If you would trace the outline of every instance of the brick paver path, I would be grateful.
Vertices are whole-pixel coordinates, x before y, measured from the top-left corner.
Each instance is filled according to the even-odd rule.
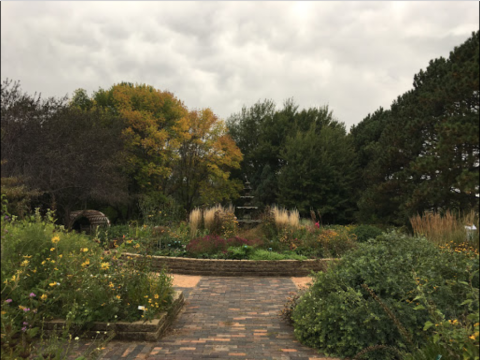
[[[186,300],[184,308],[168,334],[156,343],[146,343],[110,342],[101,359],[117,360],[144,359],[148,360],[159,359],[185,360],[196,359],[306,359],[328,359],[296,341],[293,335],[293,328],[285,323],[278,315],[290,292],[297,290],[291,278],[203,277],[194,288],[180,288],[184,293]]]

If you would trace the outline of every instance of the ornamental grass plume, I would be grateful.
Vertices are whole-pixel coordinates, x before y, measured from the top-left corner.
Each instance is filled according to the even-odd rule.
[[[459,244],[465,241],[467,236],[465,226],[475,225],[478,230],[478,214],[477,216],[473,210],[462,216],[455,216],[452,212],[447,211],[442,215],[438,213],[426,212],[422,215],[418,214],[410,219],[411,224],[415,235],[420,236],[424,236],[430,241],[438,245],[442,245],[452,243]],[[471,241],[472,245],[478,248],[478,231],[477,229],[476,239],[477,241]]]
[[[215,218],[215,213],[218,211],[222,211],[223,209],[220,204],[213,207],[205,210],[204,211],[203,216],[205,228],[210,230],[214,226]]]
[[[279,208],[275,205],[272,209],[272,211],[274,218],[275,224],[277,228],[285,228],[289,223],[289,218],[288,211],[284,208]]]
[[[299,226],[300,221],[300,217],[299,213],[297,209],[296,209],[289,211],[288,220],[288,225],[294,228],[298,228]]]
[[[201,209],[197,207],[190,213],[189,218],[190,230],[190,234],[192,238],[196,235],[197,230],[200,228],[202,219],[202,213]]]

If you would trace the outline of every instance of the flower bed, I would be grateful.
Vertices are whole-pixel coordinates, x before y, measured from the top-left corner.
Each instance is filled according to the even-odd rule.
[[[169,311],[163,312],[157,315],[155,319],[148,321],[141,320],[132,322],[128,322],[120,321],[115,323],[99,322],[95,322],[89,331],[84,333],[85,336],[94,337],[101,333],[105,334],[113,330],[115,333],[114,339],[126,341],[156,341],[162,337],[167,329],[173,322],[184,305],[184,297],[182,291],[175,291],[173,297],[172,305]],[[53,320],[44,323],[44,332],[48,335],[61,332],[67,325],[65,320]]]

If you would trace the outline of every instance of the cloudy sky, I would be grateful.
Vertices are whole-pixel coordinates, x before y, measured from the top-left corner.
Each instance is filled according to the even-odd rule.
[[[293,97],[301,108],[328,105],[338,120],[345,122],[348,128],[381,106],[388,108],[397,96],[412,88],[413,75],[428,65],[429,60],[442,56],[446,58],[453,47],[462,44],[479,26],[478,1],[406,2],[215,2],[2,2],[1,21],[1,79],[21,80],[22,89],[30,93],[40,92],[45,96],[71,95],[76,88],[84,88],[90,94],[99,88],[108,88],[118,82],[146,83],[159,89],[171,91],[191,109],[209,107],[223,119],[260,100],[273,99],[280,108],[284,100]]]

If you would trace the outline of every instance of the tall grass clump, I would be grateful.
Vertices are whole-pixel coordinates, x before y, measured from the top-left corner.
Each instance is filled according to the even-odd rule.
[[[424,236],[430,241],[438,245],[453,244],[457,245],[463,243],[467,240],[470,245],[478,250],[479,244],[478,228],[479,224],[478,216],[473,210],[468,213],[461,216],[457,216],[449,211],[442,215],[438,213],[427,212],[422,215],[419,214],[409,219],[415,235],[420,236]],[[465,226],[471,226],[474,225],[478,229],[473,233],[474,237],[468,240]]]
[[[197,208],[195,208],[190,214],[189,216],[190,232],[192,239],[196,234],[197,230],[201,227],[202,217],[202,213],[201,209]]]
[[[224,209],[222,207],[221,205],[217,205],[215,206],[204,210],[203,214],[204,224],[205,228],[210,230],[214,227],[215,217],[215,213]]]
[[[203,223],[204,227],[210,234],[221,235],[227,238],[236,235],[237,227],[237,223],[236,218],[234,212],[234,207],[230,204],[227,208],[220,205],[215,206],[210,208],[203,211]],[[193,221],[192,217],[198,218],[197,224],[201,224],[201,213],[199,208],[196,214],[194,210],[190,216],[191,224]],[[192,229],[192,237],[196,236],[195,235],[195,231],[194,233]],[[198,227],[194,229],[196,230]]]
[[[286,228],[287,226],[295,228],[299,227],[300,221],[299,211],[295,209],[290,211],[284,208],[279,208],[275,206],[271,208],[271,210],[275,224],[278,229]]]

